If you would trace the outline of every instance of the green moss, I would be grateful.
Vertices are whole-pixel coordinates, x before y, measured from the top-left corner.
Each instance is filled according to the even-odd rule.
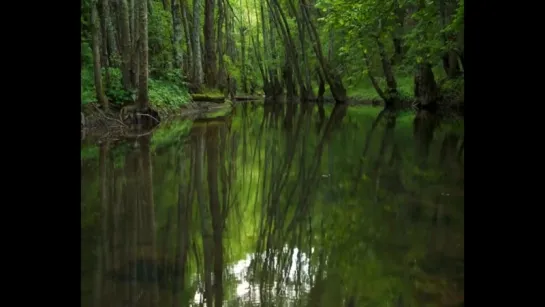
[[[218,89],[203,88],[202,93],[200,94],[214,97],[224,97],[224,94]]]

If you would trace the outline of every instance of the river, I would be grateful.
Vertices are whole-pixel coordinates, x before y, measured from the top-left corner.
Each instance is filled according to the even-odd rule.
[[[82,306],[437,306],[464,306],[464,128],[462,119],[440,120],[431,114],[406,112],[397,114],[382,112],[381,108],[366,106],[320,108],[316,105],[243,103],[229,112],[192,120],[177,120],[162,124],[151,134],[121,141],[104,140],[98,144],[82,143],[81,214],[82,239],[81,298]]]

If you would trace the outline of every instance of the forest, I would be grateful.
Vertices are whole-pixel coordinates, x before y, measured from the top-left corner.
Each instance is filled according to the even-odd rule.
[[[403,307],[464,306],[464,0],[81,0],[81,101],[82,129],[81,156],[81,306],[256,306],[349,307],[366,306]],[[128,121],[135,118],[159,125],[148,131],[133,131],[120,135],[99,132],[98,142],[90,131],[97,125],[110,127],[133,126]]]
[[[128,106],[153,118],[166,112],[178,112],[189,105],[197,108],[203,101],[226,97],[232,102],[243,96],[258,97],[273,101],[284,100],[302,102],[332,102],[338,104],[354,102],[383,104],[387,108],[413,107],[435,110],[438,105],[463,111],[464,82],[464,0],[299,0],[295,1],[279,0],[83,0],[81,12],[81,92],[82,118],[90,110],[119,111]]]

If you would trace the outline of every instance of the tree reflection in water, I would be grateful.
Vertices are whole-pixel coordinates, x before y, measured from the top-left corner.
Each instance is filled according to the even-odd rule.
[[[191,305],[228,306],[463,306],[464,260],[463,121],[444,122],[430,114],[398,114],[366,107],[321,107],[311,104],[273,104],[253,108],[247,104],[238,106],[235,112],[211,119],[175,122],[161,127],[151,136],[117,144],[109,143],[82,149],[82,306],[187,306]]]

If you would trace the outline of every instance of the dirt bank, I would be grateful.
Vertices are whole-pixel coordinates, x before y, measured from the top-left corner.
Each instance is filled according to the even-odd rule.
[[[101,139],[105,138],[112,139],[122,138],[135,133],[127,124],[122,121],[119,110],[115,108],[105,111],[96,103],[90,103],[82,107],[81,111],[82,123],[81,135],[82,139],[86,138]],[[181,107],[175,107],[161,108],[153,107],[157,111],[162,122],[175,118],[188,117],[196,117],[203,116],[203,114],[215,112],[232,108],[232,103],[222,103],[206,102],[202,102],[185,104]]]

